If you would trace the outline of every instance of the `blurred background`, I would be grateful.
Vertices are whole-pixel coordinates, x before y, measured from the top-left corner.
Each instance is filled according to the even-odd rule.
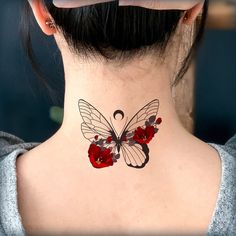
[[[52,96],[48,94],[42,84],[37,79],[31,68],[29,61],[24,52],[20,42],[19,25],[20,21],[21,7],[23,0],[1,0],[0,17],[0,119],[0,130],[13,134],[21,138],[26,142],[43,142],[51,136],[59,129],[61,120],[60,107],[63,107],[64,91],[63,71],[61,59],[53,38],[42,34],[36,23],[34,26],[32,40],[34,44],[35,53],[40,62],[49,82],[57,92]],[[195,99],[194,118],[194,134],[201,139],[207,142],[213,142],[222,144],[236,133],[236,0],[213,0],[210,5],[210,9],[206,33],[196,60],[194,101]]]

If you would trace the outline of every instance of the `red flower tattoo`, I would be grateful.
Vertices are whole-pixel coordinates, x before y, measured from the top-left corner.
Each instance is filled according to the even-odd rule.
[[[111,143],[112,139],[112,136],[109,136],[106,140],[107,143]]]
[[[156,121],[156,125],[157,123],[158,125],[162,123],[162,118],[159,117]]]
[[[101,147],[96,145],[97,144],[92,143],[89,148],[88,152],[91,164],[96,168],[101,168],[111,166],[113,165],[113,159],[112,161],[113,154],[109,148],[103,148],[103,151]]]
[[[146,144],[150,142],[154,136],[155,132],[155,130],[154,126],[148,126],[144,129],[140,127],[138,127],[135,131],[133,138],[133,140],[134,140],[139,143],[142,144]]]

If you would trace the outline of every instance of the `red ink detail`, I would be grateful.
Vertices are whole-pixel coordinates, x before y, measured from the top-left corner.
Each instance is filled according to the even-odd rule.
[[[106,140],[107,143],[111,143],[112,139],[112,136],[109,136]]]
[[[127,137],[125,136],[123,136],[121,140],[122,141],[127,141]]]
[[[98,135],[97,135],[94,137],[96,141],[97,139],[98,141]]]
[[[113,165],[113,159],[112,161],[113,154],[109,148],[105,148],[104,150],[101,150],[101,147],[97,146],[98,145],[92,143],[89,148],[88,152],[91,164],[96,168],[101,168],[111,166]]]
[[[162,122],[162,118],[159,117],[156,121],[156,124],[161,124]]]
[[[146,144],[150,142],[154,136],[155,134],[155,130],[154,126],[148,126],[144,129],[143,129],[140,127],[138,127],[135,131],[135,135],[134,133],[133,139],[137,142],[142,144]]]

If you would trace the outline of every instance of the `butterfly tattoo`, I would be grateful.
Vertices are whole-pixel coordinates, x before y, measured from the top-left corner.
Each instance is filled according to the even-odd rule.
[[[84,137],[91,142],[88,150],[88,154],[91,164],[96,168],[101,168],[111,166],[119,160],[121,150],[125,162],[129,167],[138,168],[143,168],[149,160],[149,151],[148,144],[153,138],[160,128],[156,127],[161,124],[163,118],[157,117],[159,106],[159,100],[155,99],[147,104],[136,113],[128,123],[126,122],[120,134],[118,135],[114,127],[110,118],[111,123],[93,106],[81,98],[78,103],[79,110],[83,121],[81,125],[81,130]],[[117,110],[114,114],[120,113],[124,118],[124,114],[121,110]]]

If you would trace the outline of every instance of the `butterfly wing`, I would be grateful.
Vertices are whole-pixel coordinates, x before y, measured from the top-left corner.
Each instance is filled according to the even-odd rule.
[[[154,115],[156,119],[159,108],[159,101],[157,98],[146,105],[137,112],[128,123],[124,129],[124,131],[133,132],[136,128],[140,126],[142,128],[146,126],[145,123],[145,122],[149,120],[150,117],[154,117]]]
[[[131,146],[127,143],[122,143],[121,148],[122,154],[127,165],[131,167],[138,168],[143,168],[149,160],[149,150],[147,145],[142,145],[137,143]]]
[[[81,98],[78,103],[79,110],[82,118],[83,119],[83,123],[81,125],[81,130],[85,138],[89,140],[91,142],[93,141],[95,136],[98,136],[98,139],[106,139],[110,136],[114,137],[111,139],[115,140],[116,135],[113,129],[105,117],[93,106]]]
[[[124,159],[127,165],[133,167],[137,168],[141,168],[145,166],[149,159],[149,149],[147,144],[145,143],[139,143],[136,141],[132,139],[134,135],[135,130],[139,127],[144,128],[149,124],[154,124],[155,121],[157,117],[157,115],[159,108],[159,101],[157,98],[146,105],[137,112],[128,123],[124,129],[123,133],[122,133],[121,137],[122,141],[125,135],[127,141],[123,141],[121,144],[121,148]]]

